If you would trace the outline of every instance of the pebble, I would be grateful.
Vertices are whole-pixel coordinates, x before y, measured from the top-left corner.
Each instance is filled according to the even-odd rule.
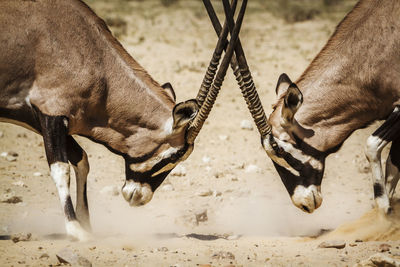
[[[249,131],[253,130],[253,125],[251,121],[247,120],[242,120],[240,124],[241,129],[247,130],[251,130]]]
[[[206,210],[202,210],[195,213],[196,223],[199,224],[199,222],[204,222],[208,221],[208,219],[207,210],[205,209]]]
[[[332,241],[327,241],[323,242],[318,245],[318,248],[330,248],[343,249],[346,245],[346,243],[344,241],[340,240],[330,240]]]
[[[6,152],[2,152],[0,155],[0,156],[5,158],[6,156],[7,158],[8,153]]]
[[[4,134],[1,130],[0,132],[0,137],[1,139],[4,135]]]
[[[171,185],[173,184],[168,183],[170,184],[166,184],[162,186],[161,190],[167,192],[173,191],[175,190],[173,186]]]
[[[56,254],[56,255],[58,259],[61,264],[68,264],[76,266],[90,267],[92,266],[91,262],[77,253],[68,248],[64,248]]]
[[[39,258],[40,259],[46,259],[50,257],[47,253],[43,253]]]
[[[203,156],[202,159],[203,162],[205,163],[209,163],[211,160],[211,158],[207,156]]]
[[[233,260],[235,259],[235,255],[232,253],[230,252],[220,251],[218,252],[213,254],[211,257],[214,259],[220,260],[221,259],[228,259]]]
[[[38,172],[34,172],[33,175],[35,177],[41,177],[42,175],[42,173]]]
[[[378,253],[371,256],[367,259],[362,261],[354,266],[355,267],[380,266],[396,267],[400,266],[400,261],[396,259],[390,257],[382,253]]]
[[[12,196],[10,197],[9,197],[1,201],[3,203],[15,204],[18,203],[23,202],[22,197],[16,196]]]
[[[120,192],[119,191],[118,187],[114,185],[109,185],[111,186],[106,186],[101,189],[100,192],[102,194],[114,196],[118,196]]]
[[[245,168],[245,173],[254,173],[259,172],[260,168],[257,165],[251,164],[249,165]]]
[[[226,135],[220,135],[218,136],[221,141],[224,141],[228,140],[228,136]]]
[[[201,191],[196,194],[198,196],[205,197],[213,195],[213,191],[211,190],[207,190],[205,191]]]
[[[384,243],[382,244],[380,244],[379,249],[380,252],[385,252],[390,251],[391,245]]]
[[[173,170],[172,170],[170,175],[175,176],[180,176],[178,177],[185,176],[186,176],[187,171],[186,170],[185,166],[181,165],[176,166]]]
[[[11,183],[16,186],[25,187],[27,187],[23,181],[19,181]]]
[[[15,243],[22,241],[30,241],[32,237],[32,234],[30,233],[17,233],[19,234],[15,234],[11,235],[11,240]]]

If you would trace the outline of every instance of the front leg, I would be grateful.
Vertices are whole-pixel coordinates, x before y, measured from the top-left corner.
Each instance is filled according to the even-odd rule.
[[[64,212],[67,234],[79,240],[88,240],[90,236],[81,226],[77,220],[73,207],[72,201],[71,200],[69,187],[70,185],[70,169],[68,161],[67,150],[68,119],[62,116],[49,116],[38,111],[38,115],[41,128],[41,132],[43,136],[45,149],[48,162],[49,163],[51,176],[56,185],[58,192],[60,201]]]
[[[394,140],[399,136],[400,132],[400,111],[397,106],[385,122],[368,138],[366,148],[366,156],[370,163],[371,167],[373,184],[374,188],[374,197],[378,208],[385,213],[390,212],[390,206],[389,199],[385,185],[385,181],[381,164],[381,152],[384,147],[390,142]]]
[[[386,162],[386,167],[385,180],[387,189],[389,196],[390,199],[392,199],[394,195],[396,186],[397,186],[400,176],[399,169],[400,171],[400,138],[396,139],[392,143],[388,158]]]
[[[91,231],[91,227],[89,213],[87,195],[87,178],[89,171],[89,165],[87,155],[86,153],[75,140],[72,136],[67,136],[68,159],[72,165],[74,169],[76,178],[76,214],[78,220],[81,224],[87,231]]]

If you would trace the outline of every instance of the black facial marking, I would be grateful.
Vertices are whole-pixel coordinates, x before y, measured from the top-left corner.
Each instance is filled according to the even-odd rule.
[[[170,156],[170,157],[163,159],[159,162],[153,166],[151,170],[144,172],[135,172],[130,169],[130,165],[136,162],[132,162],[130,157],[126,156],[125,161],[126,179],[131,179],[136,182],[143,183],[148,183],[150,186],[153,192],[157,189],[159,185],[163,182],[166,177],[172,170],[165,171],[155,176],[151,175],[161,170],[165,166],[169,164],[173,164],[180,160],[185,154],[189,148],[189,144],[186,143],[183,148],[182,148],[175,153]]]
[[[373,187],[374,187],[374,198],[377,198],[383,195],[383,189],[381,184],[377,183],[375,183]]]
[[[66,217],[68,221],[71,221],[76,220],[76,217],[73,206],[70,196],[67,196],[64,207],[64,212]]]

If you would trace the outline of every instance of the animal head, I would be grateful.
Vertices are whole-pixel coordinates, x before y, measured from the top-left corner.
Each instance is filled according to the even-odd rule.
[[[189,144],[186,137],[187,129],[190,122],[196,115],[199,108],[196,100],[188,100],[174,106],[170,117],[164,122],[160,128],[154,131],[154,134],[147,134],[141,138],[137,139],[141,144],[139,150],[141,154],[137,157],[138,146],[130,146],[130,153],[124,154],[126,174],[126,180],[122,190],[122,194],[126,201],[132,206],[144,205],[151,200],[154,192],[178,163],[184,160],[190,155],[193,150],[193,144]],[[171,96],[174,96],[172,88],[169,84],[167,89],[171,91]]]
[[[321,182],[324,169],[325,159],[327,154],[319,151],[305,141],[306,138],[313,135],[312,130],[303,128],[297,121],[295,116],[297,112],[301,107],[303,102],[303,96],[296,84],[292,83],[287,74],[282,74],[279,78],[276,88],[277,102],[273,107],[273,111],[269,117],[269,124],[271,127],[271,132],[262,140],[263,146],[267,153],[273,161],[274,165],[280,176],[289,194],[294,205],[306,212],[311,213],[320,206],[322,202],[321,189]]]

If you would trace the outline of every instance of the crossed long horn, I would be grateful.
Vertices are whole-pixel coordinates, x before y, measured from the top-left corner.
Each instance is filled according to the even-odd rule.
[[[235,49],[236,57],[232,57],[231,66],[235,76],[250,112],[254,120],[260,134],[263,139],[271,133],[271,127],[268,123],[267,119],[252,78],[247,62],[240,40],[239,38]],[[202,0],[207,10],[209,17],[218,36],[221,32],[221,25],[215,12],[210,0]],[[234,23],[230,5],[227,0],[223,0],[225,15],[226,13],[226,19],[228,23],[229,30],[232,31]]]
[[[200,131],[212,108],[221,87],[229,64],[233,55],[234,50],[237,41],[244,15],[247,3],[247,0],[243,0],[238,16],[237,20],[232,29],[231,34],[231,38],[227,48],[223,59],[220,67],[212,84],[211,89],[208,93],[198,113],[190,125],[188,129],[187,136],[187,141],[189,144],[193,144],[195,139]],[[223,43],[223,37],[221,41],[218,41],[216,49],[223,45],[219,43]],[[226,17],[228,17],[227,11],[229,10],[225,10]],[[232,19],[233,21],[233,16],[234,15],[230,14]]]

